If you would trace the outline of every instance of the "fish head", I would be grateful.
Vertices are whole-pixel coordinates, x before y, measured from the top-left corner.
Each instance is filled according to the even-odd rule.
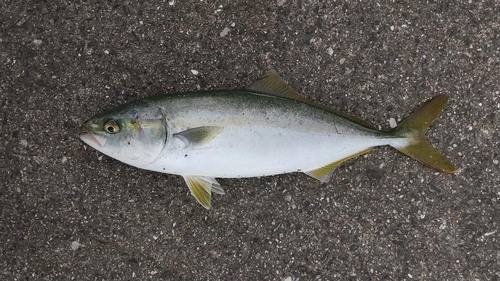
[[[166,144],[167,138],[167,130],[166,119],[160,108],[152,106],[145,102],[133,102],[115,108],[97,115],[85,122],[82,126],[81,132],[79,137],[85,143],[104,154],[123,162],[141,168],[146,168],[147,165],[154,162],[161,154]]]

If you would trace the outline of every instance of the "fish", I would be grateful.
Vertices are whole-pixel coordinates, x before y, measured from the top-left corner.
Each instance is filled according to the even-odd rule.
[[[241,90],[209,90],[157,95],[126,103],[92,117],[83,124],[79,137],[84,143],[106,155],[129,165],[143,169],[182,176],[192,194],[205,209],[211,209],[212,193],[221,194],[225,192],[215,178],[237,178],[266,176],[296,172],[302,172],[324,183],[328,182],[337,166],[347,160],[366,153],[374,147],[387,145],[440,172],[453,173],[458,170],[425,139],[425,132],[443,109],[448,99],[448,95],[439,95],[426,102],[416,111],[400,123],[395,129],[388,131],[378,130],[366,122],[358,118],[307,99],[298,93],[281,78],[275,71],[271,69],[251,85]]]

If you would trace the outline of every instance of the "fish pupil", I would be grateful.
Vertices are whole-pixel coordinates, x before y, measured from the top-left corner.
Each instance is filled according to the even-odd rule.
[[[105,122],[104,122],[103,126],[103,130],[108,133],[110,134],[114,134],[119,132],[120,130],[120,126],[118,122],[112,119],[110,119]]]

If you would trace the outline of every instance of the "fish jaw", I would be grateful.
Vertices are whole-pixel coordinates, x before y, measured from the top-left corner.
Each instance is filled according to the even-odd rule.
[[[90,120],[88,120],[80,127],[80,131],[79,138],[85,143],[99,151],[103,149],[105,147],[106,143],[106,137],[102,136],[101,137],[98,133],[100,129],[98,124],[95,123]]]
[[[79,136],[81,140],[90,146],[98,150],[102,149],[105,146],[106,142],[106,138],[101,137],[91,133],[92,132],[83,131],[85,132],[81,132]]]

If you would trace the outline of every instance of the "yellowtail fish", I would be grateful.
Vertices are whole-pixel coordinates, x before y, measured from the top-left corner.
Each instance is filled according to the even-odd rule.
[[[375,146],[388,145],[434,169],[447,173],[456,172],[455,167],[425,140],[425,132],[444,107],[448,97],[443,94],[430,100],[393,130],[388,132],[377,130],[360,119],[305,99],[282,80],[274,71],[270,71],[262,78],[243,90],[219,90],[190,92],[155,96],[127,103],[97,115],[84,123],[80,137],[82,141],[99,151],[122,162],[139,168],[183,176],[192,194],[200,204],[209,209],[211,205],[211,193],[225,194],[215,178],[235,178],[264,176],[295,172],[302,172],[323,182],[328,182],[336,166],[346,160],[365,153]]]

